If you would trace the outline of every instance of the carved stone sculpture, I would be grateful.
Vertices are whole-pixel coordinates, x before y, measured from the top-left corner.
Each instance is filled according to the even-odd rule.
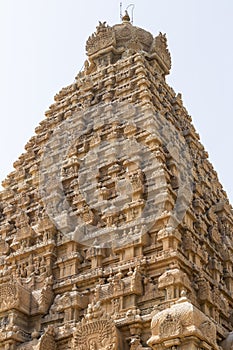
[[[4,189],[0,194],[0,350],[150,350],[228,350],[232,349],[233,305],[233,218],[231,206],[182,101],[182,94],[176,94],[165,80],[171,69],[171,58],[165,34],[160,33],[154,37],[151,33],[132,24],[127,13],[122,17],[122,23],[110,26],[100,21],[95,33],[88,38],[86,45],[87,57],[83,69],[78,74],[74,82],[57,93],[52,104],[25,147],[25,151],[14,164],[14,169],[3,182]]]
[[[219,349],[216,342],[216,328],[214,323],[191,303],[184,295],[174,304],[169,308],[157,313],[152,319],[151,330],[152,328],[152,336],[147,343],[154,349],[157,349],[159,344],[163,344],[167,341],[170,341],[171,345],[176,345],[177,339],[179,339],[179,344],[187,343],[189,338],[192,337],[203,340],[213,349]],[[192,346],[192,339],[190,342],[190,346]]]
[[[118,332],[113,320],[107,315],[104,315],[102,311],[100,301],[96,304],[89,304],[87,314],[77,326],[74,333],[74,338],[72,344],[72,350],[86,350],[84,349],[93,350],[118,350],[120,345],[118,337],[119,337]]]

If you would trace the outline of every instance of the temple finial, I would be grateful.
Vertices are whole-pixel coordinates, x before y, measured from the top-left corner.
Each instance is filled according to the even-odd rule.
[[[125,10],[125,14],[122,18],[122,22],[130,22],[130,17],[127,10]]]

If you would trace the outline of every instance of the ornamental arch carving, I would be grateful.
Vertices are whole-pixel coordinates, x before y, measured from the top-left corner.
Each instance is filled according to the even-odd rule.
[[[72,341],[71,349],[74,350],[123,350],[120,343],[119,332],[116,327],[114,322],[111,317],[106,314],[101,310],[101,305],[99,301],[95,305],[90,303],[86,316],[82,320],[77,326],[74,332],[74,337]]]

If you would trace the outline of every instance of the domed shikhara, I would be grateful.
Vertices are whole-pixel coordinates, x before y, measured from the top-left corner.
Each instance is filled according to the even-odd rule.
[[[106,66],[112,64],[121,59],[139,52],[144,53],[150,63],[155,66],[156,70],[163,75],[168,75],[171,68],[171,57],[167,45],[166,35],[161,33],[156,37],[154,39],[151,33],[141,28],[132,25],[127,16],[123,16],[123,23],[112,26],[108,26],[105,22],[100,22],[96,29],[96,32],[89,37],[86,44],[87,53],[91,66],[91,73],[99,67],[102,66]]]

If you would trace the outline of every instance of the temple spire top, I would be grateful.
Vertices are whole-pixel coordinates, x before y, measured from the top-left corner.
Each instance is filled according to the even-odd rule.
[[[124,23],[125,22],[129,22],[130,24],[131,19],[130,21],[130,17],[127,10],[125,10],[125,14],[122,18],[122,22]]]

